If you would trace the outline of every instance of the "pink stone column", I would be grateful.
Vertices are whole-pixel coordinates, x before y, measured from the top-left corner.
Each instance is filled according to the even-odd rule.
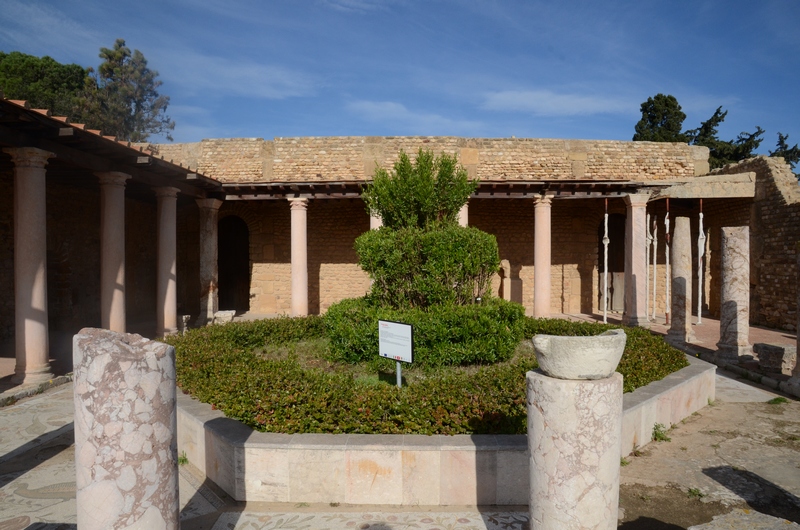
[[[197,199],[196,202],[199,208],[199,248],[200,313],[196,322],[196,326],[203,326],[213,321],[214,315],[218,309],[218,220],[219,210],[223,201],[215,199]]]
[[[693,272],[692,267],[692,246],[690,227],[690,219],[686,217],[676,217],[671,245],[671,325],[666,337],[667,341],[677,345],[693,342],[695,338],[691,325],[692,291]]]
[[[49,350],[46,269],[47,256],[46,233],[46,163],[55,154],[36,148],[5,148],[4,152],[11,156],[14,167],[14,265],[15,335],[16,359],[14,383],[34,383],[46,381],[52,377],[49,361]]]
[[[461,207],[458,213],[458,221],[459,225],[464,227],[468,226],[468,202]]]
[[[179,528],[179,510],[175,365],[175,352],[172,346],[133,334],[121,334],[106,330],[83,328],[73,339],[75,466],[76,505],[77,525],[81,530],[115,530],[120,529],[174,530]]]
[[[542,195],[534,200],[535,215],[534,220],[534,318],[550,317],[551,295],[551,210],[552,196]]]
[[[126,332],[125,285],[125,185],[130,176],[120,172],[97,173],[100,183],[101,194],[100,203],[101,285],[101,326],[106,329],[122,333]]]
[[[646,264],[647,242],[646,209],[649,194],[644,193],[628,194],[625,198],[627,212],[626,221],[625,264],[625,307],[623,317],[623,324],[631,326],[649,327],[649,320],[647,314],[647,275]]]
[[[375,230],[381,228],[383,225],[381,217],[373,215],[370,215],[370,230]]]
[[[157,200],[158,237],[157,259],[156,333],[160,336],[177,333],[176,244],[177,195],[180,189],[172,187],[160,187],[155,189]]]
[[[750,295],[750,263],[749,226],[723,227],[721,231],[721,263],[722,275],[720,309],[720,339],[717,345],[718,350],[716,355],[719,360],[736,360],[741,356],[752,355],[753,351],[749,341]]]
[[[291,207],[291,281],[292,303],[292,316],[308,316],[308,275],[307,252],[307,215],[308,199],[300,198],[298,199],[289,199]]]

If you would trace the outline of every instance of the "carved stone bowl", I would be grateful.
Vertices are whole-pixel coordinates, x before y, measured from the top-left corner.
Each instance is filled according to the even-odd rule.
[[[625,347],[627,337],[622,328],[608,331],[596,336],[569,336],[537,335],[532,338],[539,367],[544,374],[554,378],[570,380],[590,380],[607,378],[613,374],[618,365]]]

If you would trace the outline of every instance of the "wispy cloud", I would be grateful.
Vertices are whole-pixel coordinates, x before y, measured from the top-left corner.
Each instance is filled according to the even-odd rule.
[[[101,35],[70,16],[60,9],[34,1],[3,0],[3,6],[0,10],[0,42],[10,43],[15,48],[3,51],[17,50],[36,55],[48,55],[62,58],[66,55],[70,61],[79,60],[76,58],[86,55],[87,51],[99,49],[93,44],[102,41]]]
[[[391,2],[384,0],[321,0],[322,4],[339,11],[361,13],[378,10],[386,9]]]
[[[435,113],[414,112],[401,103],[386,101],[368,101],[362,100],[347,104],[347,109],[356,114],[366,121],[384,123],[389,128],[400,131],[405,134],[464,134],[473,133],[482,129],[482,124],[476,121],[452,119]]]
[[[188,92],[198,93],[204,91],[213,96],[243,96],[264,99],[282,99],[290,97],[312,95],[316,87],[311,75],[280,66],[255,62],[251,60],[239,60],[200,54],[192,51],[186,51],[162,57],[161,62],[164,66],[160,74],[165,80],[181,86]]]
[[[570,116],[604,114],[630,113],[632,108],[636,108],[637,104],[632,105],[631,101],[627,99],[591,95],[569,94],[561,94],[546,90],[509,90],[490,93],[486,97],[481,107],[486,110],[521,112],[529,113],[540,116]]]

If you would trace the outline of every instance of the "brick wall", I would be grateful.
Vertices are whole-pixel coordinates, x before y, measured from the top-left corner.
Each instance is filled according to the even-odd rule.
[[[167,159],[197,168],[202,173],[225,182],[251,182],[354,181],[371,179],[376,165],[391,169],[401,149],[413,156],[421,147],[438,153],[455,154],[473,177],[488,180],[593,179],[660,180],[691,177],[708,172],[708,149],[680,144],[640,142],[539,139],[478,139],[451,137],[304,137],[300,138],[276,138],[270,142],[259,139],[212,139],[193,144],[157,145],[158,153]]]
[[[761,156],[727,167],[714,172],[721,174],[756,172],[756,195],[749,220],[751,229],[751,323],[790,330],[795,330],[797,322],[797,286],[798,282],[795,245],[800,239],[800,192],[797,181],[789,166],[782,159]],[[734,223],[744,223],[745,215],[741,212],[732,214]]]

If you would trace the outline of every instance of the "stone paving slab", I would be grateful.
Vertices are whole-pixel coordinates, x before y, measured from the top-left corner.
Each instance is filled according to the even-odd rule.
[[[787,520],[777,518],[754,511],[750,510],[735,509],[729,513],[714,517],[713,521],[700,525],[691,526],[688,530],[800,530],[800,525]]]
[[[332,530],[347,528],[363,530],[436,530],[446,529],[453,530],[520,530],[527,528],[528,516],[526,512],[421,512],[417,513],[411,512],[391,513],[370,511],[362,513],[323,512],[319,513],[292,512],[263,514],[246,512],[240,513],[225,513],[217,521],[211,530],[272,530],[277,529]]]

